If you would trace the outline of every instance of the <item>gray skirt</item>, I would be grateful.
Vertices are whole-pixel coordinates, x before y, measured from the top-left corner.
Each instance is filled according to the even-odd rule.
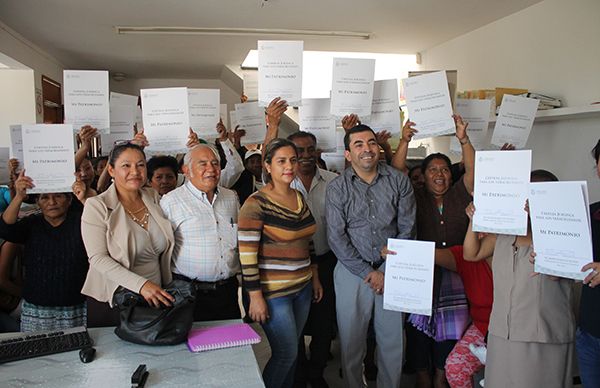
[[[490,334],[488,340],[485,374],[485,388],[571,388],[573,382],[572,371],[573,367],[574,343],[560,344],[552,344],[529,342],[510,341]]]

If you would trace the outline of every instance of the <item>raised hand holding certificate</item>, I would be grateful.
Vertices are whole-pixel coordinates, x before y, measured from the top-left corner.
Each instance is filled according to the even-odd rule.
[[[189,124],[188,95],[187,88],[165,88],[161,89],[142,89],[141,93],[143,113],[144,132],[150,145],[145,149],[150,153],[185,153],[189,132]]]
[[[112,149],[116,141],[125,140],[129,140],[133,138],[133,127],[135,123],[136,109],[136,105],[128,104],[118,105],[124,101],[116,101],[111,98],[110,107],[110,134],[100,134],[102,155],[108,155]]]
[[[398,84],[396,79],[390,79],[388,80],[382,80],[374,82],[372,109],[372,113],[368,121],[368,125],[376,132],[384,130],[388,131],[394,136],[400,136],[401,126],[399,102]]]
[[[190,126],[201,139],[215,139],[217,136],[216,126],[220,119],[220,89],[188,89],[188,98],[190,121]]]
[[[337,58],[333,58],[333,69],[331,93],[331,114],[339,118],[352,113],[357,114],[361,119],[365,119],[371,115],[374,83],[375,63],[375,59]]]
[[[73,128],[76,132],[84,125],[90,125],[98,130],[99,133],[109,133],[110,124],[109,113],[109,94],[108,71],[87,71],[65,70],[63,75],[64,79],[64,99],[65,123],[72,124]]]
[[[473,219],[473,231],[513,235],[527,235],[527,214],[524,209],[529,187],[531,166],[531,150],[522,150],[520,151],[477,151],[475,157],[474,203],[476,210]]]
[[[35,187],[27,192],[30,193],[71,192],[71,186],[75,180],[74,145],[72,124],[34,124],[32,125],[22,125],[23,152],[26,175],[32,178]]]
[[[593,251],[588,212],[589,206],[585,199],[587,190],[587,182],[540,182],[530,184],[529,205],[534,247],[536,253],[534,271],[540,273],[578,280],[583,280],[589,272],[581,272],[581,268],[586,264],[593,261]]]
[[[487,145],[487,137],[489,124],[491,104],[491,100],[461,99],[456,99],[456,113],[462,117],[464,121],[468,123],[468,128],[467,130],[470,141],[475,150],[480,151],[485,149]],[[451,139],[450,151],[457,153],[461,153],[462,149],[457,138],[454,135]]]
[[[453,111],[448,87],[448,83],[445,71],[439,71],[405,79],[402,80],[406,102],[410,120],[415,123],[415,128],[419,131],[413,138],[418,139],[456,133],[455,124],[452,117]]]
[[[311,133],[317,138],[317,147],[325,152],[335,152],[337,144],[335,118],[330,113],[330,99],[325,98],[317,99],[303,99],[302,104],[299,108],[300,130]]]
[[[303,41],[258,41],[258,57],[259,61],[258,74],[258,96],[259,106],[266,107],[275,98],[279,97],[287,102],[289,106],[299,106],[302,98],[302,74],[303,52]]]
[[[241,138],[241,142],[243,145],[248,144],[259,144],[264,142],[266,131],[266,126],[264,109],[260,107],[257,102],[249,102],[251,103],[235,104],[235,117],[232,116],[232,122],[235,120],[240,127],[246,131],[246,135]]]
[[[386,258],[383,303],[383,308],[387,310],[399,311],[431,316],[432,312],[435,242],[395,239],[388,239],[387,249],[396,253],[388,254]]]
[[[243,78],[243,94],[247,97],[247,101],[258,101],[258,70],[243,70],[242,74]]]
[[[505,143],[513,144],[517,148],[524,148],[528,138],[534,121],[538,106],[540,100],[504,94],[496,122],[491,142],[491,144],[501,147]]]

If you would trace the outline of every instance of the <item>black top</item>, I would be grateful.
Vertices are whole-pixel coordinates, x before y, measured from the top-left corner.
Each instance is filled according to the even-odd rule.
[[[246,168],[241,174],[239,178],[236,182],[231,188],[233,190],[237,193],[241,206],[245,203],[246,199],[256,191],[254,183],[253,174],[249,171]]]
[[[587,285],[583,285],[580,307],[580,327],[585,331],[595,337],[600,338],[600,286],[596,286],[595,288],[591,288]],[[593,254],[595,263],[600,261],[600,202],[596,202],[590,206],[591,223],[592,231]]]
[[[24,273],[23,298],[30,303],[43,306],[70,306],[82,303],[86,300],[81,291],[89,267],[87,255],[81,236],[81,212],[70,207],[64,222],[55,228],[47,222],[41,214],[29,216],[11,225],[7,225],[0,216],[0,237],[13,243],[24,244],[23,261]]]

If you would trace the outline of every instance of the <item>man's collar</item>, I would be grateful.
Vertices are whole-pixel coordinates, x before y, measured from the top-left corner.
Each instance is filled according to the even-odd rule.
[[[207,194],[203,191],[194,186],[190,180],[187,180],[185,184],[187,188],[191,191],[194,196],[202,198],[208,200]],[[214,194],[215,199],[217,195],[220,187],[216,186]]]
[[[378,162],[377,169],[377,173],[375,178],[373,182],[376,180],[379,175],[390,175],[390,172],[386,165],[382,165]],[[352,179],[357,178],[362,179],[356,172],[353,167],[352,165],[345,170],[345,173],[349,175]]]

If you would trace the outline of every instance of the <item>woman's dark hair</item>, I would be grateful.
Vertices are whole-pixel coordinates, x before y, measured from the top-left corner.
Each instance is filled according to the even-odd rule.
[[[434,153],[429,155],[423,160],[421,165],[421,169],[424,174],[427,169],[429,164],[435,159],[440,159],[445,161],[447,165],[448,169],[450,169],[452,165],[452,163],[448,156],[444,154],[440,153]]]
[[[123,152],[128,149],[137,150],[144,156],[144,160],[146,157],[143,148],[136,144],[129,142],[123,144],[115,145],[113,149],[110,153],[108,158],[108,162],[114,169],[116,161]]]
[[[545,182],[554,182],[559,181],[558,177],[552,173],[546,170],[540,169],[531,172],[530,176],[530,180],[532,181]]]
[[[297,149],[294,143],[286,139],[280,138],[275,138],[268,143],[265,147],[264,157],[263,161],[266,163],[271,164],[274,156],[277,150],[281,148],[287,147],[291,147],[297,155]],[[264,180],[266,184],[267,183],[271,182],[271,175],[265,172]]]
[[[600,157],[600,138],[591,152],[591,153],[594,158],[596,162],[596,164],[598,164]]]
[[[179,168],[179,165],[176,158],[172,156],[168,156],[162,155],[164,156],[155,156],[150,158],[147,163],[147,169],[148,181],[152,180],[155,171],[160,168],[166,167],[172,170],[175,176],[177,176]]]
[[[344,137],[344,142],[345,150],[350,151],[350,137],[352,134],[364,132],[369,131],[376,137],[376,135],[374,131],[368,126],[363,124],[360,124],[353,127],[347,131]]]
[[[100,157],[96,157],[91,160],[94,170],[96,170],[99,163],[104,160],[107,161],[108,161],[108,157],[106,156],[98,156]]]

